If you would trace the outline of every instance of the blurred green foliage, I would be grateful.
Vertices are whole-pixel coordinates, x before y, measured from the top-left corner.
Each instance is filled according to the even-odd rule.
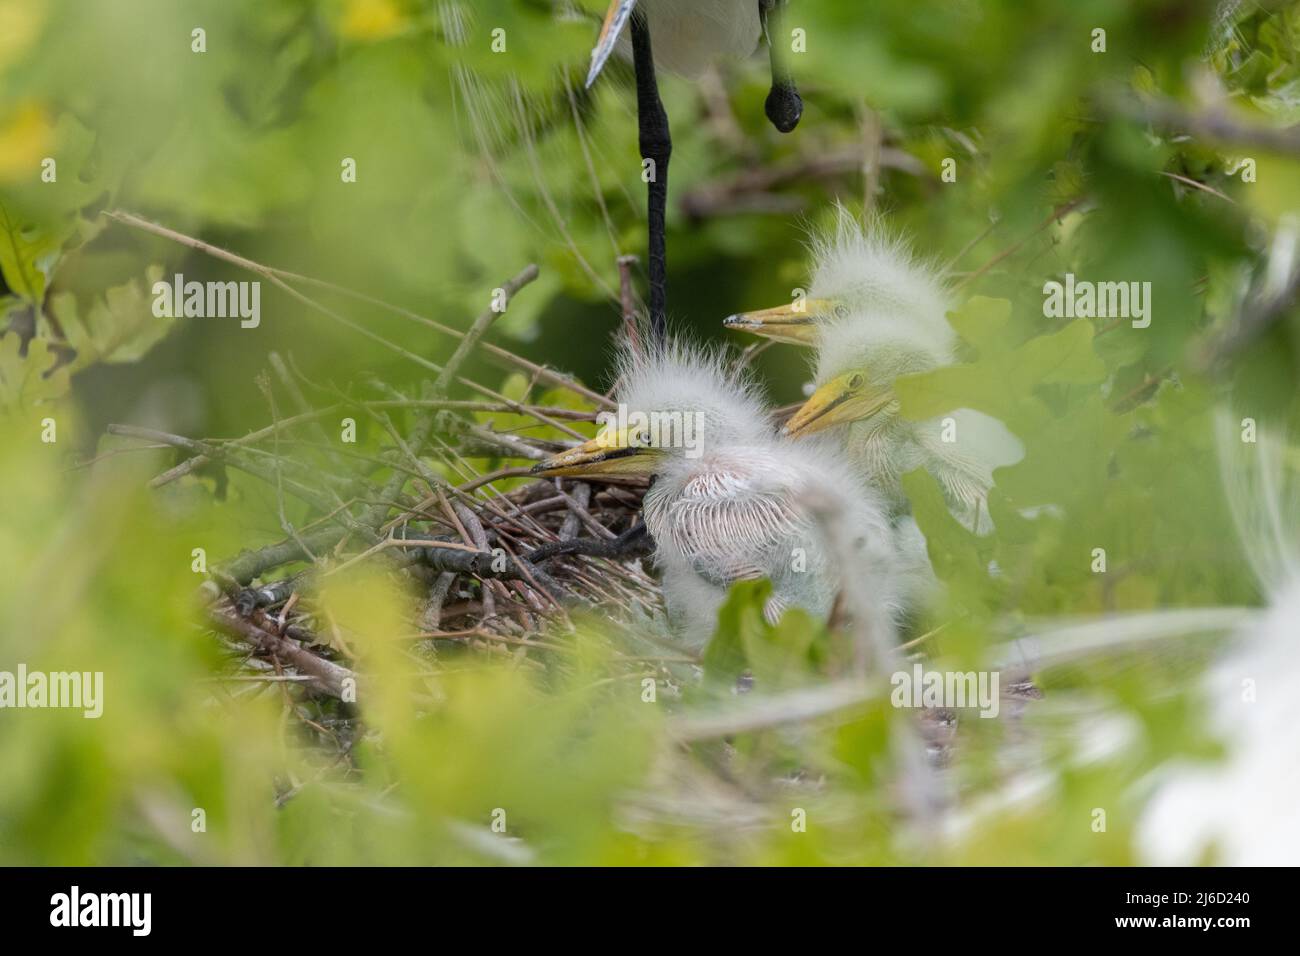
[[[705,659],[703,685],[647,703],[639,682],[606,680],[616,628],[596,619],[565,638],[575,655],[563,678],[505,661],[452,668],[433,685],[411,678],[401,637],[409,599],[364,576],[341,580],[324,595],[372,684],[361,705],[365,731],[342,763],[294,738],[292,694],[217,690],[218,653],[194,619],[192,548],[220,557],[282,537],[273,491],[237,475],[220,501],[204,477],[154,496],[143,487],[171,458],[101,438],[109,421],[148,422],[188,435],[237,435],[265,425],[268,413],[254,377],[269,351],[291,352],[306,376],[344,390],[372,378],[407,388],[423,370],[264,284],[263,324],[153,317],[148,290],[155,278],[248,279],[231,265],[102,217],[124,208],[253,260],[335,282],[465,328],[504,280],[532,261],[543,271],[492,332],[503,344],[604,387],[610,336],[620,323],[618,255],[644,253],[644,204],[628,65],[616,61],[590,92],[580,86],[601,2],[576,3],[588,16],[559,18],[540,0],[194,0],[0,0],[0,668],[103,670],[107,704],[99,721],[50,710],[0,713],[0,863],[1126,863],[1144,773],[1174,753],[1212,754],[1190,686],[1196,661],[1079,667],[1053,676],[1037,724],[1057,787],[1052,800],[984,816],[954,844],[904,824],[893,788],[900,713],[876,699],[819,720],[682,745],[671,722],[731,700],[736,674],[748,668],[765,692],[818,686],[844,662],[833,636],[794,612],[774,627],[761,619],[762,583],[737,587]],[[1210,420],[1227,397],[1246,415],[1289,423],[1296,413],[1296,309],[1211,367],[1198,358],[1230,323],[1279,234],[1300,215],[1300,155],[1172,132],[1124,109],[1141,92],[1194,117],[1221,106],[1243,125],[1300,121],[1300,4],[1170,0],[794,1],[789,24],[807,32],[807,52],[791,58],[808,110],[794,135],[777,135],[762,117],[766,60],[724,65],[706,81],[662,80],[673,129],[669,247],[672,320],[703,338],[720,337],[722,315],[786,300],[808,277],[803,240],[843,202],[872,208],[964,283],[953,322],[963,342],[962,362],[900,383],[904,414],[917,419],[968,406],[999,416],[1027,445],[1025,460],[997,474],[994,536],[978,539],[954,523],[929,475],[908,475],[905,486],[947,596],[914,628],[936,656],[969,666],[1027,618],[1256,601],[1219,491]],[[1043,317],[1043,283],[1065,275],[1152,283],[1151,328]],[[1120,756],[1082,760],[1068,704],[1100,698],[1138,730]],[[1005,724],[964,719],[969,756],[955,772],[968,793],[995,790]],[[417,355],[440,362],[455,343],[352,300],[346,314]],[[802,354],[774,347],[755,362],[777,402],[795,401],[807,372]],[[575,404],[473,360],[467,372],[517,400]],[[531,425],[523,416],[479,413],[499,429]],[[1111,808],[1108,833],[1089,827],[1096,806]],[[1097,546],[1108,550],[1106,575],[1089,566]],[[41,441],[44,419],[57,421],[57,443]],[[191,831],[193,808],[206,811],[207,832]],[[57,159],[57,180],[41,181],[44,158]],[[807,811],[807,832],[791,830],[792,810]],[[364,421],[363,449],[386,437]],[[956,159],[956,182],[941,180],[943,160]],[[492,51],[492,30],[505,29],[506,52]]]

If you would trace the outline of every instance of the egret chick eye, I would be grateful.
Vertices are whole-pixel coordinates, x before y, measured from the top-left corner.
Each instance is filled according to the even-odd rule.
[[[863,375],[859,373],[855,373],[849,378],[848,387],[852,390],[857,390],[863,387],[864,381]]]
[[[848,314],[848,309],[846,305],[842,304],[838,304],[834,306],[833,311],[834,316],[841,319],[845,318]]]

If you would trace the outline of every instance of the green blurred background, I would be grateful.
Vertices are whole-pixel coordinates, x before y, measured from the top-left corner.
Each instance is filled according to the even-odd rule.
[[[667,712],[602,679],[613,646],[597,624],[572,636],[577,660],[560,678],[504,665],[460,668],[439,681],[436,707],[406,703],[409,677],[391,643],[409,599],[363,577],[327,595],[365,643],[380,692],[345,760],[327,758],[287,728],[288,696],[214,691],[219,654],[193,617],[192,547],[223,557],[282,537],[271,492],[248,480],[220,499],[202,478],[153,495],[143,485],[174,459],[103,438],[108,423],[128,421],[191,436],[235,436],[266,425],[269,410],[255,380],[271,351],[291,354],[306,378],[347,389],[374,378],[410,390],[424,370],[263,283],[260,328],[222,319],[153,319],[148,269],[204,281],[255,276],[100,215],[123,209],[258,262],[323,278],[464,329],[504,281],[532,261],[542,270],[493,330],[494,341],[602,387],[619,321],[617,256],[644,253],[644,204],[629,65],[616,61],[590,92],[581,85],[602,4],[587,0],[558,18],[551,2],[384,0],[0,0],[0,274],[0,626],[0,665],[106,671],[106,716],[90,722],[56,711],[0,712],[0,863],[504,863],[1133,862],[1129,837],[1149,770],[1174,754],[1212,755],[1191,685],[1197,661],[1080,668],[1046,689],[1104,697],[1137,729],[1122,755],[1079,767],[1070,735],[1044,731],[1060,799],[994,818],[975,836],[948,843],[917,831],[891,798],[890,708],[868,707],[848,721],[741,736],[719,771],[721,744],[682,748],[668,737]],[[1257,419],[1291,423],[1296,405],[1296,311],[1209,367],[1201,359],[1300,212],[1300,160],[1295,152],[1173,134],[1131,110],[1142,93],[1190,118],[1223,109],[1248,126],[1300,120],[1300,8],[1293,4],[1118,0],[1048,2],[793,0],[788,24],[806,31],[807,52],[790,57],[806,106],[800,129],[782,137],[763,118],[767,57],[723,65],[699,82],[661,78],[674,136],[668,235],[671,321],[702,339],[722,338],[723,315],[782,302],[808,281],[805,242],[840,203],[881,215],[959,279],[967,404],[1000,415],[1028,446],[1024,463],[999,475],[998,534],[978,540],[950,522],[923,475],[907,486],[949,596],[930,624],[945,624],[944,653],[969,662],[1012,620],[1257,601],[1218,489],[1211,415],[1227,399]],[[1153,325],[1144,330],[1044,318],[1042,283],[1066,274],[1153,283]],[[352,320],[437,363],[455,342],[358,301],[329,300]],[[797,401],[808,371],[802,354],[773,347],[756,360],[775,402]],[[995,788],[1000,731],[974,726],[967,785]],[[916,415],[949,384],[940,371],[909,393]],[[467,374],[500,388],[506,375],[474,359]],[[485,830],[495,808],[506,808],[512,842]],[[1109,833],[1091,832],[1088,809],[1114,807]],[[790,832],[790,806],[810,808],[809,832]],[[1100,542],[1112,563],[1102,579],[1088,565]],[[39,441],[45,417],[57,418],[58,443]],[[43,158],[57,157],[57,182],[40,181]],[[192,831],[192,809],[206,809],[207,832]],[[356,160],[356,182],[341,181],[343,159]],[[505,29],[506,52],[492,52],[492,30]],[[940,179],[944,159],[956,159],[956,182]]]

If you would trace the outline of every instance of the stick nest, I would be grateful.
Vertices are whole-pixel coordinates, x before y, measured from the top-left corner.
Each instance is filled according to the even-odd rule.
[[[642,561],[650,542],[637,528],[645,481],[593,483],[529,477],[530,464],[586,436],[575,428],[612,403],[567,376],[480,340],[503,303],[481,314],[465,332],[368,299],[461,340],[443,367],[410,355],[437,376],[425,380],[416,396],[374,381],[350,394],[312,382],[291,362],[272,352],[268,371],[257,379],[272,418],[266,427],[237,439],[195,439],[127,425],[109,426],[112,434],[179,450],[179,462],[150,483],[158,488],[195,473],[213,476],[220,493],[231,468],[253,476],[275,489],[283,539],[216,561],[202,590],[207,623],[232,652],[232,677],[242,681],[301,685],[312,696],[351,702],[366,669],[347,633],[315,599],[329,578],[378,568],[414,600],[405,634],[414,664],[435,674],[449,654],[509,655],[523,668],[563,667],[583,610],[599,609],[605,632],[621,633],[616,624],[637,625],[639,651],[614,654],[623,676],[648,675],[667,680],[693,664],[689,655],[653,636],[664,628],[644,625],[662,617],[662,592]],[[459,372],[476,348],[492,363],[528,376],[526,394],[517,401]],[[361,454],[333,428],[348,417],[380,429],[378,447]],[[298,290],[300,282],[348,297],[350,290],[285,273],[294,294],[328,314],[333,312]],[[531,265],[502,287],[509,298],[538,275]],[[305,503],[307,519],[290,522],[287,500]],[[473,398],[447,398],[453,390],[468,392]],[[170,232],[132,217],[142,228]]]

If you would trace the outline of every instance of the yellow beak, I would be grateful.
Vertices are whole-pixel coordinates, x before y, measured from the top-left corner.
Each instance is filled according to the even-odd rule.
[[[889,386],[872,386],[863,373],[850,372],[829,381],[815,392],[786,423],[783,430],[785,434],[796,437],[812,434],[834,426],[870,417],[894,401],[894,394]]]
[[[780,342],[811,347],[818,343],[820,332],[819,322],[833,311],[835,305],[828,299],[806,299],[795,303],[757,311],[735,314],[723,320],[724,327],[733,330],[749,332]]]
[[[621,431],[609,436],[600,436],[538,462],[531,470],[532,474],[545,477],[602,475],[645,476],[653,475],[662,456],[658,449],[634,444],[628,440],[628,435]]]

